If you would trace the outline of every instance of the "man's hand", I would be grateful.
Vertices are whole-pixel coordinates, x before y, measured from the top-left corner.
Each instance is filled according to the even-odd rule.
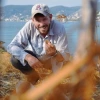
[[[35,57],[29,54],[27,54],[25,58],[25,59],[32,68],[39,68],[43,67],[43,64]]]
[[[49,42],[51,41],[45,40],[45,47],[46,55],[52,56],[56,53],[56,49],[54,45]]]
[[[52,56],[59,62],[65,61],[64,60],[63,56],[59,53],[61,52],[59,52],[58,53],[55,46],[54,45],[49,42],[51,41],[46,40],[45,43],[45,50],[47,55]],[[55,55],[56,54],[57,51],[57,54],[55,57],[54,54]]]

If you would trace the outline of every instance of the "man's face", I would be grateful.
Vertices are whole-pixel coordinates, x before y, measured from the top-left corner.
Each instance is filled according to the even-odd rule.
[[[35,18],[32,18],[33,22],[35,26],[41,34],[45,36],[47,33],[48,35],[48,32],[50,24],[52,17],[52,15],[49,16],[45,16],[41,14],[37,14],[33,17]]]

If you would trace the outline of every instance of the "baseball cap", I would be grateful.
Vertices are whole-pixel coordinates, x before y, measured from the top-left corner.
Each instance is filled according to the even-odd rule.
[[[33,18],[35,14],[40,13],[44,15],[44,16],[48,16],[50,13],[49,7],[45,4],[35,4],[32,8],[31,13]]]

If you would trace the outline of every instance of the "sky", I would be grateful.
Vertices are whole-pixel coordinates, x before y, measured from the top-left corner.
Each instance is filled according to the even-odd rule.
[[[37,3],[42,3],[46,4],[50,7],[54,6],[61,5],[69,7],[76,6],[81,6],[82,4],[82,0],[1,0],[5,2],[3,2],[4,7],[6,5],[33,5]]]

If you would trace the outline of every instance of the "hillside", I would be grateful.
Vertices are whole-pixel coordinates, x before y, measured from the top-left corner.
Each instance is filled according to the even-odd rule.
[[[98,2],[97,6],[98,4],[98,11],[100,11],[100,2]]]
[[[51,7],[50,9],[52,14],[54,14],[54,15],[58,13],[62,14],[69,15],[75,12],[81,8],[78,6],[74,7],[70,7],[60,6],[54,6],[56,7]]]
[[[7,5],[9,6],[4,6],[2,9],[2,15],[3,17],[8,18],[13,15],[18,15],[22,14],[23,16],[30,15],[31,14],[31,10],[32,6],[30,5]]]
[[[22,20],[26,19],[26,20],[30,18],[31,14],[31,11],[32,5],[7,5],[9,6],[4,6],[2,9],[2,18],[3,20],[8,19],[8,20],[13,18],[14,21],[15,19],[18,20]],[[68,16],[69,15],[75,12],[81,8],[79,7],[68,7],[60,6],[56,6],[54,7],[50,7],[50,10],[53,15],[54,16],[59,13],[62,14],[62,13]]]
[[[2,7],[2,15],[1,19],[5,21],[28,21],[30,19],[31,15],[31,11],[32,5],[10,5]],[[74,20],[72,21],[76,20],[79,20],[81,17],[81,12],[80,14],[81,9],[80,11],[81,7],[80,6],[70,7],[63,6],[59,5],[59,6],[50,7],[50,10],[53,15],[54,19],[56,15],[58,15],[62,14],[66,16],[67,16],[67,20],[72,20],[70,21]],[[100,20],[100,2],[97,3],[98,7],[97,5],[98,8],[97,9],[97,18],[95,19]]]

